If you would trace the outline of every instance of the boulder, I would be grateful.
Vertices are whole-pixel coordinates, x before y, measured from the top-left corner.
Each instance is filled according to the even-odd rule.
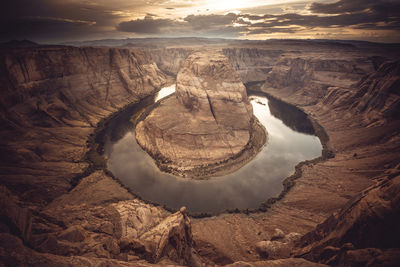
[[[85,239],[86,235],[84,229],[80,226],[71,226],[61,233],[58,235],[59,239],[66,240],[72,242],[81,242]]]
[[[299,233],[292,232],[286,235],[284,234],[283,230],[276,228],[270,240],[268,241],[261,241],[255,244],[256,250],[262,259],[263,258],[276,259],[290,257],[290,252],[293,246],[293,243],[301,237]]]

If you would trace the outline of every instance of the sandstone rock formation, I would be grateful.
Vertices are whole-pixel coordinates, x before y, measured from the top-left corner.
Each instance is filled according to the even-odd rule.
[[[152,93],[166,81],[165,76],[150,59],[149,54],[145,52],[110,48],[80,48],[57,46],[43,46],[32,48],[0,49],[0,81],[1,87],[0,110],[0,145],[1,149],[0,160],[2,168],[7,168],[8,172],[0,178],[1,183],[6,185],[25,199],[37,203],[46,203],[68,190],[74,178],[84,172],[88,165],[85,156],[88,150],[86,142],[100,120],[130,103],[135,102]]]
[[[365,190],[348,202],[339,212],[334,214],[321,224],[313,231],[305,235],[301,240],[298,246],[303,248],[297,250],[297,254],[305,258],[322,262],[330,265],[351,266],[395,266],[400,258],[400,231],[398,227],[400,223],[400,181],[399,170],[397,167],[392,173],[382,178],[377,184],[370,187]]]
[[[259,81],[264,81],[267,75],[271,70],[274,65],[283,52],[282,50],[278,49],[263,49],[251,47],[244,47],[242,48],[224,48],[222,52],[229,60],[234,68],[237,72],[244,83]]]
[[[348,101],[357,112],[364,114],[367,122],[368,123],[376,122],[380,120],[390,120],[399,118],[400,104],[400,61],[392,61],[381,64],[377,71],[371,73],[360,81],[356,86],[358,92]]]
[[[184,48],[178,47],[180,48],[172,48],[156,49],[151,51],[151,56],[154,61],[161,70],[166,73],[172,74],[175,76],[183,66],[184,63],[187,57],[195,51],[190,47]]]
[[[398,45],[364,44],[369,50],[335,46],[327,43],[317,45],[308,41],[269,41],[258,44],[238,45],[237,50],[225,53],[244,81],[268,79],[263,89],[269,94],[300,107],[324,127],[329,136],[328,146],[336,153],[334,158],[301,167],[302,175],[284,198],[271,206],[267,212],[254,214],[225,214],[208,218],[190,220],[180,213],[172,214],[161,208],[136,199],[105,171],[88,169],[86,141],[91,138],[97,123],[130,102],[135,102],[150,94],[164,83],[165,75],[156,67],[151,49],[146,51],[110,48],[79,48],[60,46],[33,46],[29,48],[0,48],[0,184],[0,265],[11,266],[120,266],[195,265],[199,256],[202,261],[209,264],[241,266],[325,266],[299,258],[268,260],[261,259],[254,246],[259,241],[275,239],[274,228],[281,228],[285,233],[296,232],[306,235],[298,245],[297,256],[341,266],[363,266],[396,265],[399,261],[398,238],[398,178],[400,142],[400,125],[397,114],[398,76],[394,59],[399,58]],[[162,67],[177,72],[186,52],[167,49],[156,59],[165,63]],[[282,51],[277,62],[275,56],[268,56],[267,50]],[[345,67],[337,67],[333,60],[344,63]],[[169,65],[167,61],[175,57],[180,57]],[[315,232],[316,225],[325,221]]]
[[[287,259],[272,260],[266,261],[259,261],[249,262],[239,261],[232,264],[226,265],[224,266],[229,267],[285,267],[289,266],[304,267],[327,267],[327,265],[315,263],[298,258],[289,258]]]
[[[203,52],[197,52],[189,56],[177,77],[176,97],[171,97],[161,102],[143,121],[139,122],[136,128],[136,137],[140,145],[151,155],[155,158],[160,167],[184,176],[205,177],[223,171],[221,163],[225,163],[231,171],[243,165],[250,157],[254,156],[265,142],[265,135],[252,113],[252,108],[247,96],[245,88],[225,56],[215,51],[207,51]],[[239,164],[235,166],[232,162],[235,158]]]
[[[266,49],[252,47],[225,47],[220,52],[226,56],[234,69],[244,83],[259,81],[264,81],[267,75],[284,51],[279,49],[279,47]],[[190,47],[175,47],[160,49],[155,49],[151,51],[151,57],[157,64],[160,69],[166,73],[176,75],[183,66],[186,58],[195,51],[194,48],[189,46]]]
[[[351,55],[351,59],[339,55],[333,59],[332,54],[326,55],[321,57],[321,54],[309,55],[305,57],[300,56],[296,55],[287,55],[283,56],[276,62],[271,71],[266,77],[266,81],[264,85],[264,89],[273,88],[287,88],[291,89],[291,93],[298,91],[302,93],[301,97],[304,104],[309,104],[317,98],[314,97],[323,97],[328,88],[348,88],[352,85],[358,82],[361,77],[367,73],[374,70],[372,62],[364,57],[357,57],[357,55]]]
[[[17,246],[23,246],[18,238],[12,238],[7,234],[12,233],[20,237],[23,242],[41,253],[48,253],[60,256],[81,256],[92,258],[114,259],[129,262],[136,262],[141,259],[151,263],[156,263],[165,260],[175,263],[194,266],[200,262],[193,248],[193,244],[190,220],[183,207],[179,212],[170,215],[161,208],[143,203],[117,188],[118,184],[100,172],[96,172],[92,175],[83,179],[71,193],[63,195],[53,201],[49,206],[34,214],[28,209],[22,207],[19,199],[2,186],[0,193],[1,216],[8,219],[6,224],[0,223],[1,232],[6,234],[0,235],[0,241],[8,240]],[[120,191],[122,196],[106,199],[110,203],[104,202],[106,193],[102,191],[102,187],[112,191]],[[10,263],[7,258],[12,258],[0,249],[0,256],[3,262]],[[38,258],[43,258],[39,253],[33,253]],[[99,189],[99,194],[93,193]],[[57,261],[55,256],[52,260]]]
[[[88,266],[99,264],[109,264],[117,266],[148,266],[149,262],[170,261],[169,255],[186,255],[178,260],[183,264],[192,259],[191,235],[187,216],[180,213],[171,216],[161,208],[146,204],[134,197],[104,172],[88,168],[86,140],[92,135],[96,125],[105,117],[131,103],[151,94],[167,80],[146,52],[111,48],[79,48],[56,46],[39,46],[32,48],[4,49],[0,51],[1,62],[0,71],[1,88],[0,109],[1,139],[0,143],[1,169],[6,171],[1,174],[0,201],[1,210],[0,231],[0,261],[8,266],[22,265],[39,266],[69,265]],[[150,231],[152,235],[147,235],[145,241],[141,236]],[[153,240],[153,234],[163,238]],[[171,249],[169,238],[175,242]],[[180,249],[174,253],[175,245]],[[181,242],[182,235],[187,238]]]
[[[294,241],[295,241],[301,237],[301,235],[293,232],[286,235],[278,227],[273,234],[270,240],[257,242],[256,245],[256,250],[262,258],[274,259],[285,258],[290,257],[290,253],[292,249]]]
[[[301,108],[309,116],[323,126],[328,135],[325,141],[330,150],[334,152],[334,157],[314,164],[306,164],[300,168],[302,175],[283,199],[271,206],[265,215],[243,216],[239,215],[221,216],[212,219],[195,221],[193,225],[194,238],[198,243],[203,242],[210,248],[205,252],[216,251],[218,255],[213,255],[215,262],[220,262],[221,256],[234,262],[245,258],[256,260],[259,255],[252,246],[261,240],[270,240],[274,228],[279,227],[285,232],[296,232],[304,234],[312,230],[363,189],[374,183],[374,179],[380,179],[385,170],[395,168],[399,160],[398,152],[400,148],[400,122],[393,113],[386,119],[382,119],[382,113],[372,110],[380,119],[378,124],[369,120],[369,108],[361,111],[356,108],[359,103],[360,96],[365,96],[365,102],[369,107],[369,97],[378,96],[377,90],[378,78],[368,86],[371,93],[366,94],[362,93],[355,99],[351,99],[359,90],[359,80],[366,81],[380,66],[375,57],[369,57],[372,53],[380,58],[400,58],[397,51],[397,56],[389,53],[391,49],[387,47],[366,53],[357,49],[338,49],[325,43],[325,48],[313,46],[308,43],[304,46],[302,45],[287,47],[281,44],[280,48],[285,52],[276,63],[272,65],[272,70],[265,77],[267,81],[261,90],[276,98]],[[396,251],[392,249],[385,251],[386,255],[378,256],[379,248],[362,250],[367,257],[391,258],[396,260]],[[384,98],[376,97],[384,103],[386,99],[396,99],[393,94],[381,94]],[[385,84],[392,84],[397,76],[387,74]],[[301,58],[308,62],[306,65],[297,64],[296,58]],[[393,107],[396,102],[388,101],[382,108]],[[308,78],[303,80],[299,78],[304,71],[308,71]],[[325,64],[324,70],[312,66]],[[277,49],[266,44],[262,49]],[[347,65],[345,68],[338,67],[341,63]],[[226,233],[215,236],[215,232]],[[356,253],[350,253],[352,257],[356,258]],[[287,63],[283,64],[286,58]]]

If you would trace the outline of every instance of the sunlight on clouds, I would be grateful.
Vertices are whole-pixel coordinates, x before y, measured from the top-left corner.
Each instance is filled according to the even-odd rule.
[[[251,2],[255,2],[254,1],[250,1],[232,0],[222,0],[214,1],[216,0],[211,0],[207,5],[206,3],[206,8],[212,11],[220,11],[231,10],[235,10],[248,6]]]
[[[242,35],[239,39],[247,39],[251,40],[270,39],[318,39],[347,40],[351,39],[356,40],[373,40],[378,41],[383,39],[394,42],[398,42],[392,31],[388,30],[370,30],[364,29],[342,28],[322,28],[318,27],[313,29],[309,29],[306,27],[300,27],[296,30],[296,34],[277,32],[257,34]],[[278,26],[273,28],[279,28]]]
[[[113,11],[113,15],[118,15],[126,19],[134,20],[135,19],[143,19],[148,14],[154,14],[159,17],[179,20],[189,15],[206,14],[222,14],[233,13],[238,14],[243,13],[240,11],[250,8],[258,8],[260,5],[264,7],[270,5],[299,3],[300,2],[304,2],[304,0],[251,0],[247,1],[237,0],[212,0],[198,1],[176,0],[141,0],[134,2],[131,7],[128,3],[133,1],[119,0],[119,2],[125,2],[125,9],[120,9]]]
[[[252,8],[260,6],[264,6],[280,4],[298,2],[303,2],[305,1],[287,0],[251,0],[247,1],[237,0],[210,0],[206,1],[198,1],[197,8],[205,9],[212,13],[213,12],[219,13],[225,11],[225,12],[234,11],[247,8]]]
[[[27,9],[20,14],[20,21],[7,21],[7,34],[11,36],[47,36],[45,40],[81,38],[98,38],[104,32],[104,38],[123,36],[147,37],[154,36],[192,36],[257,39],[276,38],[303,38],[348,39],[361,39],[373,41],[399,42],[400,25],[397,10],[399,10],[400,4],[387,0],[388,7],[375,8],[374,1],[366,0],[355,0],[351,3],[344,0],[204,0],[117,0],[113,1],[105,0],[36,0],[46,3],[46,9],[34,4],[27,5],[33,1],[19,0],[12,0],[9,5],[19,9],[19,2],[25,2]],[[43,25],[50,29],[48,34],[43,34]],[[29,30],[20,28],[22,22]]]

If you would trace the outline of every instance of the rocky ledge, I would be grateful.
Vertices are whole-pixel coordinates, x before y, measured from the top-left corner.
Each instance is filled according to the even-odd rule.
[[[156,161],[160,169],[179,175],[199,179],[228,173],[238,169],[257,154],[266,141],[266,133],[253,114],[251,105],[248,99],[245,87],[225,56],[216,51],[194,52],[186,60],[183,67],[177,75],[177,88],[175,97],[171,97],[164,100],[143,120],[139,122],[136,128],[136,137],[138,142]]]

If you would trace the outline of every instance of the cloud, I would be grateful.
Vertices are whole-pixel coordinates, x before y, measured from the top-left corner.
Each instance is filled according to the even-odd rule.
[[[296,26],[298,31],[304,31],[305,29],[324,28],[330,29],[334,28],[341,29],[347,28],[371,30],[382,30],[387,29],[400,31],[400,4],[393,1],[373,0],[357,0],[351,1],[341,0],[336,2],[327,4],[317,3],[312,3],[309,8],[312,14],[306,15],[292,13],[276,15],[268,15],[270,14],[256,16],[247,14],[241,16],[249,21],[258,21],[252,24],[247,23],[251,28],[248,34],[258,33],[264,29],[270,29],[263,31],[267,32],[271,31],[278,32],[280,28],[283,32],[294,29]]]
[[[0,32],[1,36],[6,36],[10,39],[19,39],[44,40],[50,38],[62,38],[66,36],[73,37],[80,37],[90,32],[96,31],[93,28],[97,22],[78,20],[74,20],[62,18],[46,17],[24,17],[26,18],[17,19],[10,21],[6,24],[0,24]]]
[[[29,16],[21,19],[22,20],[30,21],[33,22],[37,21],[39,22],[54,23],[52,22],[58,23],[62,23],[80,25],[86,25],[91,26],[96,24],[96,22],[94,21],[77,20],[71,19],[62,18],[50,17],[39,17],[41,16],[33,17]]]
[[[109,30],[115,27],[114,25],[124,17],[113,12],[114,10],[108,7],[88,1],[83,2],[73,1],[47,0],[14,0],[12,1],[0,1],[0,41],[4,41],[12,39],[30,39],[39,42],[57,42],[98,36],[110,34]]]
[[[333,36],[335,32],[351,31],[356,30],[364,33],[373,31],[377,36],[380,32],[391,33],[398,36],[400,29],[400,0],[338,0],[334,2],[323,0],[316,0],[310,4],[305,0],[282,4],[267,5],[262,1],[260,6],[240,9],[241,13],[215,14],[208,10],[199,9],[195,1],[177,0],[116,0],[111,2],[107,0],[90,0],[86,1],[68,0],[15,0],[0,2],[0,41],[15,38],[29,38],[36,41],[47,40],[63,41],[73,39],[114,38],[132,36],[195,36],[232,38],[259,35],[264,35],[281,33],[291,38],[295,38],[296,34],[329,32]]]
[[[130,32],[140,34],[165,34],[188,35],[198,34],[216,36],[216,35],[229,36],[236,36],[242,30],[233,26],[233,24],[238,18],[236,14],[231,13],[224,15],[192,15],[186,16],[183,20],[161,19],[154,19],[150,16],[147,16],[142,19],[137,19],[120,23],[116,28],[120,31],[125,32]]]
[[[153,19],[152,16],[147,16],[143,19],[139,19],[123,22],[122,22],[117,26],[117,30],[124,32],[129,32],[147,34],[154,34],[161,33],[162,29],[169,28],[176,26],[179,24],[173,20],[169,19]]]
[[[381,15],[400,14],[400,4],[398,1],[388,0],[355,0],[349,1],[345,0],[341,0],[336,2],[327,4],[315,2],[310,5],[310,9],[313,13],[330,14],[356,13],[361,12],[386,13]]]
[[[309,10],[315,14],[323,15],[326,14],[332,15],[327,17],[323,16],[320,20],[322,25],[329,26],[329,25],[350,26],[354,26],[354,28],[363,29],[373,29],[377,30],[382,29],[393,29],[399,31],[400,29],[400,2],[395,0],[354,0],[350,1],[340,0],[336,2],[327,4],[321,3],[311,3]]]
[[[355,29],[374,30],[380,30],[387,29],[400,31],[400,19],[396,14],[397,10],[392,11],[392,16],[386,16],[381,13],[388,12],[382,7],[382,3],[378,1],[378,4],[369,0],[355,0],[358,4],[348,3],[344,1],[339,1],[335,3],[327,4],[314,3],[310,5],[309,9],[312,13],[307,15],[295,13],[281,14],[276,15],[270,14],[259,15],[247,14],[239,14],[231,13],[223,15],[212,14],[204,15],[188,15],[181,20],[165,19],[153,19],[150,17],[120,23],[117,29],[121,31],[133,32],[138,34],[145,33],[149,34],[154,33],[169,33],[178,32],[182,34],[213,36],[220,34],[224,36],[233,36],[263,34],[276,33],[287,33],[293,34],[304,31],[310,31],[323,28],[330,29],[340,29],[348,27]],[[365,5],[360,7],[363,2]]]
[[[215,27],[226,26],[232,25],[236,20],[238,17],[237,15],[233,13],[228,13],[230,14],[222,15],[213,15],[215,14],[207,15],[190,15],[184,18],[184,21],[188,22],[188,23],[194,30],[203,29],[210,29]]]

